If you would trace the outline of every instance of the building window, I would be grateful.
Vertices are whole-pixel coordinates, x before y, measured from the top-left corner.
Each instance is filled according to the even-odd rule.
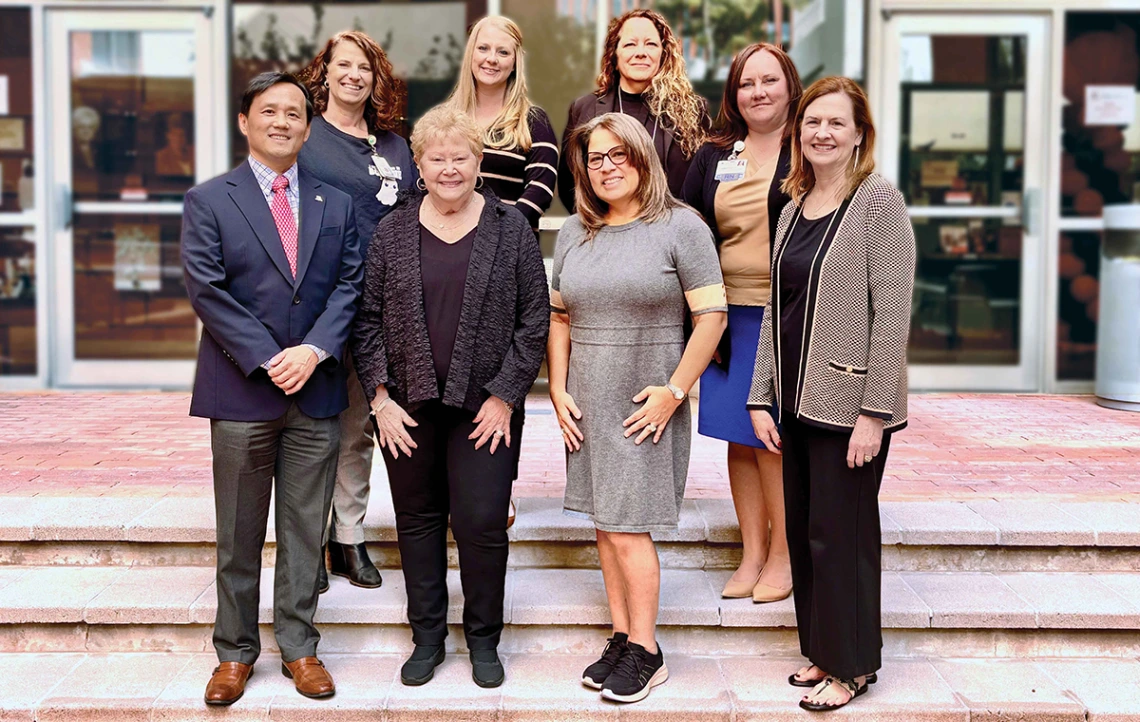
[[[1065,101],[1063,121],[1061,193],[1062,215],[1069,217],[1099,217],[1105,204],[1140,202],[1140,95],[1135,91],[1140,83],[1140,13],[1107,13],[1074,12],[1066,14],[1066,37],[1063,90]]]
[[[296,72],[308,64],[332,34],[349,29],[365,31],[384,48],[397,76],[408,85],[407,119],[409,127],[429,109],[446,98],[453,86],[458,73],[467,27],[486,13],[486,0],[430,0],[415,2],[335,2],[326,3],[245,2],[238,0],[232,7],[232,35],[231,108],[236,114],[245,85],[258,73],[273,70]],[[233,123],[232,144],[234,166],[247,156],[247,144]]]
[[[37,332],[36,292],[37,282],[35,228],[28,225],[27,213],[34,208],[33,119],[31,41],[31,17],[28,9],[0,9],[0,377],[37,374]]]

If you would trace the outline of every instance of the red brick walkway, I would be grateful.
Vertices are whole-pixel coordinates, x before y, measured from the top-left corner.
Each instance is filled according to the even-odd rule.
[[[1089,397],[941,394],[911,396],[911,425],[893,441],[882,497],[897,499],[966,499],[1020,496],[1140,500],[1140,415],[1099,408]],[[182,394],[0,393],[0,494],[123,495],[209,494],[210,479],[208,422],[187,417],[188,395]],[[529,417],[524,439],[521,478],[516,488],[518,496],[559,496],[564,479],[564,459],[548,400],[536,396],[528,403]],[[696,436],[687,495],[694,497],[728,497],[723,443]]]

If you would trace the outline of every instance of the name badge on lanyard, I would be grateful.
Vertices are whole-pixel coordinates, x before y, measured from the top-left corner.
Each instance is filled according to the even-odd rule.
[[[734,144],[733,152],[728,159],[724,160],[718,162],[714,179],[719,182],[735,182],[744,179],[747,166],[747,159],[737,158],[738,154],[744,150],[744,142],[738,141]]]

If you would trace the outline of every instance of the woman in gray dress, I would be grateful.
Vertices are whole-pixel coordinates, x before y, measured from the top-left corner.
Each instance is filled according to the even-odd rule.
[[[547,348],[551,396],[568,450],[565,512],[591,519],[597,530],[598,549],[614,630],[601,658],[583,672],[583,684],[602,691],[603,698],[621,702],[637,702],[669,677],[655,634],[660,582],[659,562],[650,533],[676,530],[687,475],[691,432],[687,393],[709,363],[726,324],[727,308],[719,262],[709,228],[693,210],[673,199],[649,134],[638,121],[613,112],[594,118],[572,134],[567,151],[576,186],[577,212],[561,229],[555,250],[551,298],[551,330]],[[686,342],[683,324],[686,314],[693,316],[693,332]]]

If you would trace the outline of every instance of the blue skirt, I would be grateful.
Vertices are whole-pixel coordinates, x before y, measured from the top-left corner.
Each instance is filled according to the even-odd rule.
[[[755,448],[767,448],[755,436],[746,404],[751,387],[764,307],[729,305],[726,333],[729,339],[730,353],[727,371],[714,361],[701,376],[698,418],[698,432],[705,436]]]

